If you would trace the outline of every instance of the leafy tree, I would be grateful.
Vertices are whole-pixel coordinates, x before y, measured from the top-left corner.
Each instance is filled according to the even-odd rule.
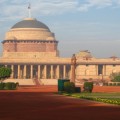
[[[116,73],[112,73],[110,76],[111,81],[114,82],[120,82],[120,72]]]
[[[7,78],[9,78],[12,72],[13,71],[9,68],[2,66],[0,66],[0,81],[2,81]]]

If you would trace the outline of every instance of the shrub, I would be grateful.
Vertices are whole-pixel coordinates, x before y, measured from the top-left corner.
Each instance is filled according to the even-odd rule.
[[[12,88],[12,83],[10,82],[6,83],[5,82],[5,86],[4,89],[9,90],[13,89]]]
[[[81,92],[81,88],[79,87],[75,87],[75,93],[80,93]]]
[[[86,82],[85,81],[84,85],[83,89],[84,87],[84,92],[90,92],[91,93],[93,89],[93,82]]]
[[[112,86],[112,83],[109,83],[109,86]]]
[[[108,86],[108,83],[105,83],[102,85],[107,86]]]
[[[17,88],[19,84],[20,83],[8,82],[6,83],[0,83],[0,90],[13,90],[17,89]]]
[[[113,86],[116,86],[118,84],[114,83],[113,82]]]
[[[75,84],[72,82],[64,82],[64,91],[68,93],[74,93],[75,91]]]
[[[120,86],[120,83],[117,83],[117,86]]]
[[[120,82],[120,72],[116,73],[112,73],[110,76],[112,82]]]
[[[5,83],[1,82],[0,85],[0,90],[3,90],[5,85]]]

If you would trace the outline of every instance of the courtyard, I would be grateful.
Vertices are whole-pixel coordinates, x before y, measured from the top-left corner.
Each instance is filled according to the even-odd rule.
[[[53,93],[57,92],[57,86],[42,86],[38,87],[30,86],[32,87],[23,86],[18,89],[19,90],[7,91],[0,91],[0,120],[75,120],[80,119],[85,120],[89,119],[94,120],[119,120],[120,108],[120,106],[116,105],[105,104],[103,103],[95,102],[87,100],[79,99],[67,96],[59,95]],[[116,92],[120,91],[120,87],[114,87],[114,89],[110,87],[102,87],[96,86],[93,91],[95,92],[99,92],[100,90],[104,93],[105,92]]]

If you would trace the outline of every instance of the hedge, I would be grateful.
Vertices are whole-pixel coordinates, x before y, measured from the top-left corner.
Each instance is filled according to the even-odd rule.
[[[14,90],[18,88],[19,84],[20,83],[9,82],[5,83],[1,82],[0,85],[0,90]]]

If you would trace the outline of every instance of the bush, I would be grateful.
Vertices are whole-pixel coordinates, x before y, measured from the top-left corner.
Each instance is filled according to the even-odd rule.
[[[75,91],[75,84],[72,82],[64,82],[64,91],[68,93],[74,93]]]
[[[0,85],[0,90],[3,90],[5,85],[5,83],[1,82]]]
[[[112,83],[109,83],[109,86],[112,86]]]
[[[9,90],[13,89],[12,88],[12,83],[10,82],[6,83],[5,82],[5,86],[4,89]]]
[[[117,83],[117,86],[120,86],[120,83]]]
[[[102,85],[107,86],[108,86],[108,83],[105,83]]]
[[[81,88],[79,87],[75,87],[75,93],[81,93]]]
[[[113,86],[116,86],[118,84],[114,83],[113,82]]]
[[[91,93],[93,89],[93,82],[86,82],[85,81],[84,85],[83,89],[84,87],[84,92],[90,92]]]
[[[116,73],[112,73],[110,76],[112,82],[120,82],[120,72]]]
[[[19,84],[20,83],[9,82],[7,83],[0,83],[0,90],[13,90],[17,89],[17,88]]]

